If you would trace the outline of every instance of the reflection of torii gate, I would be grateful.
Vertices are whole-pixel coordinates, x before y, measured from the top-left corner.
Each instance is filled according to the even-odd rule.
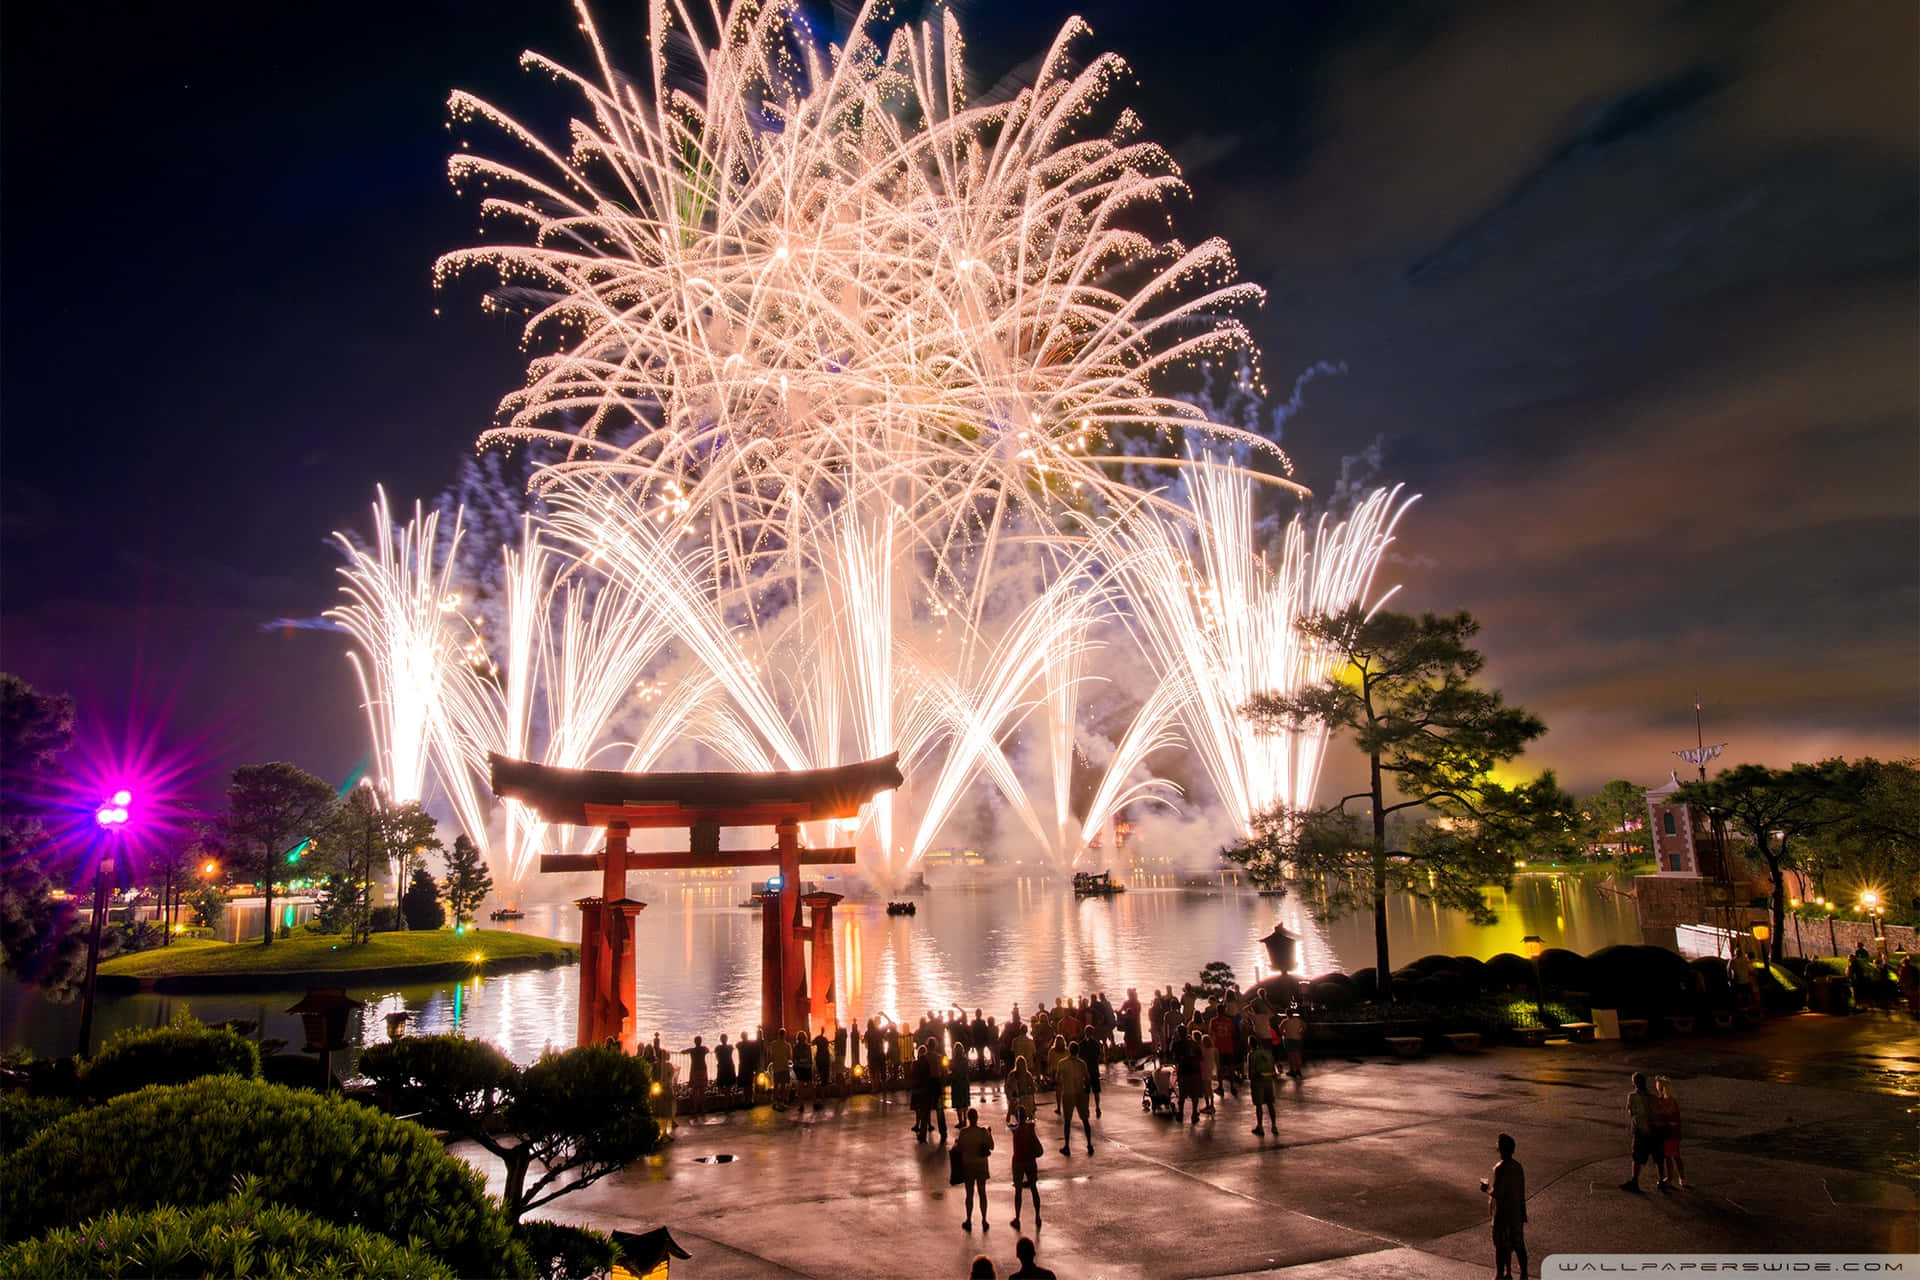
[[[636,1046],[633,919],[646,904],[627,898],[627,872],[660,869],[780,865],[780,892],[764,902],[761,1026],[766,1032],[823,1024],[833,1017],[831,909],[839,894],[806,894],[813,920],[801,929],[800,866],[853,863],[853,847],[802,849],[798,842],[799,823],[834,819],[851,820],[876,793],[903,783],[896,755],[822,770],[760,773],[631,773],[557,768],[489,754],[494,794],[524,804],[549,823],[604,828],[608,834],[603,854],[541,856],[541,872],[602,871],[602,895],[576,900],[583,914],[577,1043],[591,1045],[613,1037],[631,1052]],[[777,852],[720,849],[720,828],[727,826],[774,826],[778,836]],[[629,852],[630,830],[688,828],[691,848],[684,852]],[[813,994],[810,1002],[804,944],[813,943]]]

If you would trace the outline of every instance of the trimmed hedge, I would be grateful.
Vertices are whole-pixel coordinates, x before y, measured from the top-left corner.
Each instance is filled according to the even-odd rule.
[[[121,1032],[83,1066],[80,1081],[83,1092],[95,1099],[104,1100],[151,1085],[173,1085],[208,1076],[235,1076],[252,1079],[261,1075],[258,1046],[229,1029],[208,1027],[192,1022],[180,1022],[170,1026]]]
[[[428,1130],[353,1103],[253,1081],[214,1076],[183,1085],[146,1088],[51,1125],[0,1168],[0,1229],[12,1241],[74,1225],[113,1210],[142,1209],[164,1203],[205,1206],[225,1200],[239,1178],[257,1178],[260,1198],[312,1213],[337,1224],[359,1226],[424,1248],[462,1275],[526,1274],[530,1265],[478,1171],[446,1153]]]
[[[338,1225],[290,1208],[243,1195],[216,1204],[187,1209],[169,1205],[131,1212],[113,1212],[75,1227],[60,1228],[0,1251],[0,1280],[31,1280],[51,1276],[126,1277],[182,1276],[377,1277],[399,1280],[452,1280],[454,1272],[428,1254],[359,1227]]]

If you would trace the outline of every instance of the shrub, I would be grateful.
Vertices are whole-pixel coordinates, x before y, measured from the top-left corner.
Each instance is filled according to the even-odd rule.
[[[1310,984],[1307,990],[1308,997],[1313,1005],[1325,1010],[1339,1010],[1354,1005],[1359,998],[1351,983],[1320,979]]]
[[[369,933],[399,931],[402,926],[402,919],[398,908],[392,905],[375,906],[369,914],[367,927]]]
[[[0,1094],[0,1153],[10,1153],[24,1147],[43,1130],[68,1115],[82,1109],[83,1104],[66,1097],[36,1097],[16,1090]]]
[[[1474,993],[1459,973],[1447,971],[1436,971],[1417,979],[1410,988],[1415,999],[1438,1006],[1457,1006],[1467,1001]]]
[[[1371,1000],[1378,995],[1378,976],[1375,967],[1366,967],[1354,972],[1350,979],[1354,992],[1362,999]]]
[[[423,1248],[463,1275],[525,1274],[528,1263],[477,1170],[446,1154],[428,1130],[341,1099],[325,1098],[255,1081],[219,1077],[125,1094],[102,1107],[54,1123],[6,1163],[0,1229],[11,1240],[86,1221],[114,1209],[143,1209],[165,1202],[186,1206],[215,1204],[229,1196],[237,1178],[257,1178],[260,1197],[344,1225],[361,1226]]]
[[[1476,957],[1468,956],[1455,956],[1454,960],[1457,972],[1468,986],[1476,991],[1484,990],[1489,980],[1485,962]]]
[[[1778,1015],[1797,1013],[1806,1006],[1809,994],[1805,985],[1793,973],[1778,965],[1756,966],[1755,971],[1759,981],[1763,1006],[1768,1013]]]
[[[1590,991],[1591,968],[1585,956],[1566,948],[1549,948],[1544,950],[1539,960],[1540,979],[1549,990],[1578,991]]]
[[[454,1273],[430,1255],[359,1227],[337,1225],[285,1206],[266,1203],[249,1193],[215,1204],[185,1209],[169,1205],[129,1212],[111,1212],[79,1226],[59,1229],[0,1251],[0,1280],[27,1280],[47,1276],[133,1277],[201,1275],[352,1276],[450,1280]]]
[[[227,905],[225,894],[216,887],[209,885],[190,895],[186,901],[194,916],[194,923],[197,927],[212,930],[218,926]]]
[[[1502,952],[1485,961],[1484,973],[1485,977],[1484,986],[1491,991],[1511,991],[1532,990],[1536,979],[1534,964],[1528,957]]]
[[[129,954],[155,949],[165,944],[167,933],[164,927],[156,922],[143,920],[134,922],[115,922],[112,927],[120,940],[119,949],[122,954]]]
[[[84,1066],[80,1085],[90,1097],[103,1100],[153,1084],[172,1085],[207,1076],[225,1075],[255,1078],[261,1074],[258,1047],[229,1029],[205,1027],[187,1018],[166,1027],[121,1032]]]
[[[618,1258],[618,1250],[611,1238],[600,1232],[576,1226],[542,1220],[527,1220],[516,1226],[514,1234],[532,1259],[533,1275],[541,1280],[586,1280],[609,1273]]]
[[[1430,954],[1411,962],[1406,968],[1414,971],[1417,976],[1426,976],[1436,972],[1457,972],[1460,966],[1455,958],[1442,954]]]

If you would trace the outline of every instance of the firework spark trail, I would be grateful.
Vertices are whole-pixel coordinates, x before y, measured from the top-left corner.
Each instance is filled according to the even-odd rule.
[[[451,576],[455,550],[463,533],[457,515],[445,553],[437,556],[439,513],[424,513],[416,503],[412,521],[396,530],[385,489],[379,489],[372,509],[375,543],[371,553],[336,533],[348,564],[340,570],[349,602],[326,613],[326,617],[341,624],[358,643],[363,654],[348,654],[361,688],[374,748],[374,761],[381,790],[391,800],[402,803],[422,800],[442,678],[458,651],[449,622],[461,604]]]
[[[1127,582],[1131,628],[1165,679],[1176,680],[1182,692],[1179,715],[1187,736],[1239,832],[1250,833],[1255,816],[1281,803],[1310,804],[1324,751],[1325,731],[1310,727],[1260,733],[1239,710],[1257,692],[1294,693],[1332,675],[1332,656],[1305,643],[1296,625],[1299,618],[1364,602],[1398,519],[1410,502],[1399,502],[1399,489],[1376,491],[1347,520],[1331,527],[1321,519],[1310,543],[1298,518],[1286,529],[1277,566],[1253,554],[1253,477],[1241,468],[1204,460],[1189,476],[1196,520],[1192,531],[1164,524],[1135,524],[1111,539],[1117,572]]]
[[[1174,163],[1110,97],[1125,65],[1110,53],[1076,61],[1085,23],[1064,25],[1025,90],[994,104],[969,105],[956,19],[882,32],[877,6],[862,7],[838,50],[811,39],[789,2],[722,8],[654,0],[648,73],[619,75],[586,8],[579,9],[594,66],[584,75],[531,52],[522,64],[550,75],[584,104],[559,147],[472,94],[452,95],[455,122],[491,125],[522,155],[513,163],[462,151],[448,170],[506,236],[443,257],[439,278],[481,271],[501,286],[483,305],[520,314],[533,360],[486,442],[547,442],[559,457],[534,476],[547,506],[508,561],[507,622],[492,654],[422,679],[362,620],[363,683],[382,754],[418,774],[431,754],[470,832],[487,749],[576,766],[614,749],[640,769],[693,742],[746,769],[814,767],[891,750],[930,780],[869,809],[862,841],[897,882],[983,774],[1042,848],[1063,863],[1123,804],[1158,793],[1144,762],[1183,726],[1239,824],[1275,788],[1293,795],[1318,766],[1317,744],[1254,742],[1235,725],[1244,696],[1315,665],[1296,651],[1289,624],[1313,600],[1364,596],[1393,519],[1380,515],[1289,537],[1277,571],[1255,559],[1248,472],[1194,459],[1195,446],[1286,460],[1265,437],[1216,422],[1163,388],[1210,359],[1254,360],[1241,313],[1261,299],[1218,239],[1192,246],[1146,233],[1184,186]],[[1128,728],[1078,832],[1067,815],[1078,703],[1097,623],[1117,614],[1137,634],[1163,681]],[[1054,795],[1044,822],[1006,748],[1038,708]],[[552,833],[509,815],[504,845],[517,876]],[[648,714],[629,745],[613,740],[639,685]],[[360,606],[406,620],[402,599],[373,594]],[[1039,583],[1022,604],[1011,586],[1039,564]],[[1190,506],[1159,482],[1184,471]]]

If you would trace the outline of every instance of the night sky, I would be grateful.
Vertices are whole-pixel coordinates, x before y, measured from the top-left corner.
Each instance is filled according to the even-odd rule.
[[[1552,728],[1526,759],[1585,789],[1615,775],[1656,783],[1692,739],[1695,692],[1731,761],[1920,752],[1920,490],[1916,7],[1909,1],[1233,4],[1141,2],[1081,9],[1139,79],[1125,98],[1185,165],[1196,197],[1176,213],[1184,238],[1223,234],[1270,298],[1255,327],[1276,389],[1320,360],[1348,371],[1312,382],[1283,442],[1316,489],[1378,440],[1381,477],[1421,492],[1382,581],[1402,580],[1401,606],[1475,612],[1493,681]],[[433,257],[471,240],[477,215],[445,182],[447,91],[467,87],[532,120],[558,119],[568,100],[515,65],[523,47],[584,60],[567,6],[516,4],[5,6],[3,130],[0,664],[48,690],[73,692],[92,734],[151,733],[196,755],[208,794],[235,763],[284,757],[337,780],[364,760],[365,728],[340,635],[262,626],[334,604],[333,528],[364,528],[375,482],[404,502],[436,495],[524,367],[512,325],[479,314],[476,288],[431,289]],[[1041,51],[1070,5],[974,3],[960,9],[983,88]],[[642,6],[605,3],[603,28],[638,27]]]

